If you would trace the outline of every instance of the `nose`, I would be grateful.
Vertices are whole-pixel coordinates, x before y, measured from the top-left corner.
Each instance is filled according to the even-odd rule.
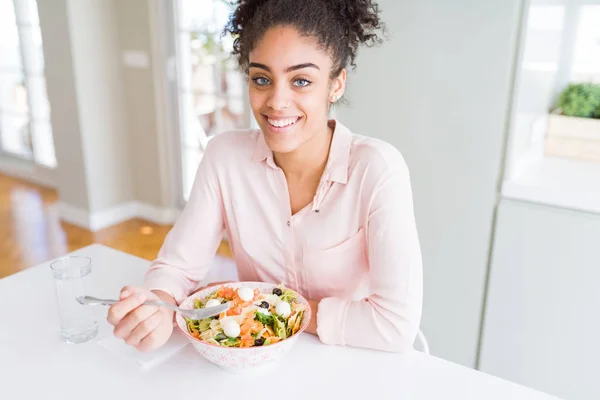
[[[289,107],[291,103],[291,91],[283,85],[274,86],[271,92],[267,101],[267,106],[275,111],[279,111],[285,109]]]

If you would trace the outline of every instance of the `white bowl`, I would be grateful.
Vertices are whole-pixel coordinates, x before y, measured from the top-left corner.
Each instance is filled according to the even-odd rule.
[[[179,329],[190,341],[196,350],[209,361],[228,371],[237,372],[242,372],[266,365],[279,359],[292,348],[298,337],[306,328],[311,318],[311,309],[306,300],[296,292],[298,302],[307,305],[301,327],[297,333],[286,339],[270,345],[246,348],[241,348],[220,346],[197,339],[188,332],[186,321],[180,314],[176,314],[176,322]],[[216,290],[224,286],[235,288],[247,287],[253,289],[259,289],[260,293],[270,294],[277,285],[263,282],[240,282],[210,287],[189,296],[179,306],[188,309],[193,308],[195,299],[204,299]]]

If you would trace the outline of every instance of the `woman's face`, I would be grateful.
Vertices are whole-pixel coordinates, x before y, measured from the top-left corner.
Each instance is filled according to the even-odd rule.
[[[329,103],[343,93],[345,81],[345,69],[333,82],[330,78],[332,63],[330,55],[321,49],[314,38],[301,36],[293,27],[282,26],[272,28],[267,31],[249,55],[249,100],[255,118],[258,123],[271,150],[277,153],[290,153],[301,147],[308,147],[327,131],[327,123]]]

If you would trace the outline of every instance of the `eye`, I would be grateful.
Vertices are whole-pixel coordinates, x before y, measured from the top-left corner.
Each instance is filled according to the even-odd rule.
[[[251,80],[258,86],[264,86],[268,84],[269,82],[269,80],[267,78],[263,77],[256,77]]]
[[[301,87],[306,87],[313,83],[306,79],[301,78],[296,80],[293,83],[294,86]]]

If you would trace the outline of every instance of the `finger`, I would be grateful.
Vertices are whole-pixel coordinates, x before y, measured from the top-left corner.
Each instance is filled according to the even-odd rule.
[[[109,309],[107,319],[110,324],[116,325],[130,312],[141,305],[146,299],[145,295],[139,293],[134,296],[130,296],[123,300],[113,305]]]
[[[134,294],[143,293],[144,291],[142,288],[133,286],[126,286],[121,289],[120,295],[120,299],[123,300],[129,297]]]
[[[160,333],[158,329],[155,329],[146,336],[140,342],[136,347],[136,349],[142,352],[146,352],[154,349],[160,347],[163,343],[160,342],[167,342],[160,340]]]
[[[128,338],[131,333],[137,326],[156,312],[160,308],[153,306],[140,306],[130,312],[115,326],[114,333],[115,336],[124,339]]]
[[[132,346],[137,346],[140,342],[143,339],[154,330],[155,330],[162,321],[165,315],[158,309],[156,312],[146,319],[142,321],[133,329],[125,340],[126,343]]]

